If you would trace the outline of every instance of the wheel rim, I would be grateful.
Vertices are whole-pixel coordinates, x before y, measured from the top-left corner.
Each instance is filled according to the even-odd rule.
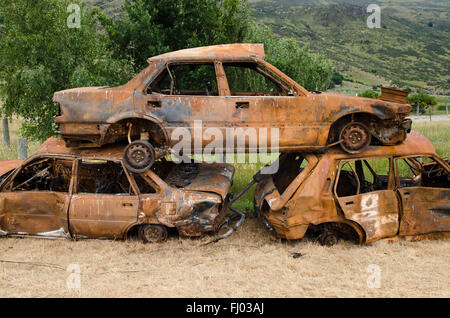
[[[143,169],[149,166],[154,160],[154,151],[151,145],[143,142],[137,142],[130,144],[127,148],[125,152],[125,159],[130,166],[134,169],[138,170]]]
[[[359,123],[350,123],[343,128],[339,139],[344,141],[341,144],[342,148],[347,152],[351,153],[355,153],[359,152],[363,149],[370,144],[371,136],[367,128],[363,125]]]
[[[162,226],[156,225],[146,225],[142,230],[142,234],[145,241],[154,243],[161,242],[165,241],[167,238],[167,231]]]

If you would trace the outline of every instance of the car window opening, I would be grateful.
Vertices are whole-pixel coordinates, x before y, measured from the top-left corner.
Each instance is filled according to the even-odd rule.
[[[277,173],[273,176],[273,180],[276,187],[281,195],[293,181],[309,164],[305,157],[300,154],[296,153],[285,153],[280,156],[279,160],[279,164],[280,168]]]
[[[45,159],[39,159],[23,167],[15,177],[12,183],[11,191],[44,191],[61,192],[65,193],[69,192],[70,183],[72,175],[72,167],[73,163],[71,160],[67,160],[52,158],[47,158]]]
[[[404,158],[396,159],[396,168],[399,188],[421,187],[438,188],[450,188],[450,176],[446,169],[441,164],[431,157],[412,157],[408,158]]]
[[[122,166],[119,162],[109,161],[92,161],[84,160],[80,162],[78,172],[78,193],[112,194],[121,195],[134,195],[134,192],[126,174]]]
[[[389,184],[390,159],[386,158],[377,158],[375,159],[359,160],[347,162],[344,163],[341,168],[336,190],[337,197],[344,197],[373,192],[385,190],[388,190]]]
[[[229,87],[231,92],[231,96],[289,96],[293,95],[292,91],[287,84],[283,83],[280,79],[255,63],[224,63],[223,65],[228,82]]]
[[[219,96],[215,69],[213,63],[208,64],[188,64],[168,65],[158,77],[152,82],[147,90],[147,94],[179,95],[208,96]]]

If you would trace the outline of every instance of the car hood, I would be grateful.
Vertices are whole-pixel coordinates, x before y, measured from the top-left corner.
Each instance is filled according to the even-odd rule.
[[[233,178],[235,170],[233,166],[226,164],[208,164],[204,163],[200,165],[198,174],[195,177],[190,184],[185,187],[186,190],[209,192],[215,193],[220,195],[224,199],[225,199],[233,183]]]
[[[13,170],[20,166],[24,160],[11,160],[7,161],[0,161],[0,177],[9,172],[12,170]]]

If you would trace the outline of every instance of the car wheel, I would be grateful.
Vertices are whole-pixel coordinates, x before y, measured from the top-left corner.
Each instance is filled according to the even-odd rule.
[[[342,149],[346,152],[352,154],[356,154],[362,152],[366,147],[370,145],[371,141],[371,135],[368,128],[364,124],[356,122],[351,122],[343,127],[340,133],[339,140],[343,140],[340,144]]]
[[[145,243],[158,243],[163,242],[167,240],[168,234],[166,227],[161,225],[151,225],[147,224],[149,225],[144,225],[140,227],[139,232],[138,234],[140,239]]]
[[[318,239],[320,244],[323,246],[328,246],[330,247],[335,245],[338,243],[339,239],[338,235],[335,232],[331,231],[324,231],[324,232],[320,234]]]
[[[138,140],[131,143],[125,148],[123,156],[123,160],[125,165],[127,169],[134,173],[142,173],[150,169],[154,163],[156,155],[154,147],[147,141],[142,140]]]

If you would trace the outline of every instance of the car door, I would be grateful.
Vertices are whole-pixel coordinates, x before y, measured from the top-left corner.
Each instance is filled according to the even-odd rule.
[[[394,185],[392,181],[393,172],[391,159],[384,158],[383,162],[378,165],[385,173],[376,172],[361,160],[341,162],[335,185],[335,196],[342,211],[346,219],[353,221],[360,225],[363,229],[366,235],[366,244],[382,238],[396,236],[399,226],[399,201],[394,190]],[[375,174],[373,178],[373,184],[367,180],[367,174]],[[386,182],[382,180],[392,180]]]
[[[67,212],[71,195],[73,182],[73,159],[68,159],[45,157],[38,157],[27,162],[18,169],[4,186],[0,194],[0,233],[10,235],[27,235],[49,237],[65,237],[69,235]]]
[[[133,185],[130,181],[128,173],[123,167],[121,161],[83,159],[77,162],[77,173],[74,192],[71,201],[69,211],[69,221],[71,234],[76,238],[122,238],[130,227],[136,224],[138,218],[139,198]]]
[[[450,231],[450,189],[449,168],[446,163],[438,160],[437,158],[416,156],[416,157],[395,158],[396,168],[397,191],[401,199],[402,206],[402,210],[400,226],[400,235],[405,236],[409,236],[446,231]]]
[[[165,127],[169,136],[178,128],[186,128],[192,137],[192,147],[200,150],[209,142],[201,137],[195,139],[194,128],[195,121],[203,129],[210,127],[217,128],[224,132],[226,123],[230,114],[226,106],[222,85],[223,81],[217,77],[215,63],[179,63],[167,64],[161,69],[160,73],[150,84],[144,93],[136,94],[135,99],[138,112],[146,116],[157,118],[165,123]]]
[[[257,63],[224,63],[223,68],[228,80],[229,94],[226,100],[226,108],[232,111],[229,126],[247,129],[256,129],[258,134],[267,132],[267,147],[270,147],[273,133],[272,128],[277,130],[278,144],[281,150],[294,150],[300,147],[317,146],[321,126],[317,122],[318,108],[309,102],[308,97],[297,92],[281,79]],[[266,143],[265,139],[263,143],[259,145],[258,149],[264,149]],[[248,141],[245,146],[249,147]]]

